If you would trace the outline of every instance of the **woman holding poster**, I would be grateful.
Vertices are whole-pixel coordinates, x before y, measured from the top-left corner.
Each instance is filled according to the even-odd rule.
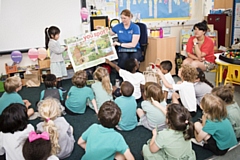
[[[121,12],[121,20],[122,22],[114,26],[110,32],[111,35],[117,34],[118,36],[118,43],[116,40],[113,44],[114,46],[118,46],[117,52],[118,54],[118,65],[120,68],[124,68],[124,64],[126,60],[130,58],[136,58],[139,62],[142,56],[139,42],[140,34],[140,30],[139,26],[131,22],[132,15],[130,11],[127,9],[126,9]]]

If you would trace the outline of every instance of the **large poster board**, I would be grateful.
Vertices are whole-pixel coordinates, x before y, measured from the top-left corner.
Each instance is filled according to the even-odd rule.
[[[103,28],[105,29],[98,30],[88,33],[82,35],[77,37],[72,37],[64,40],[68,47],[68,54],[73,67],[74,71],[82,70],[88,68],[104,63],[106,58],[110,60],[111,61],[117,59],[118,59],[118,57],[114,46],[112,45],[113,43],[112,39],[109,33],[109,29],[107,28]]]

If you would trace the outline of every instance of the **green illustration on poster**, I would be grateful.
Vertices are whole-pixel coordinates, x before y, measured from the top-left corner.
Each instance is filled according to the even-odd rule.
[[[146,20],[151,19],[186,19],[190,18],[192,0],[107,0],[107,2],[115,2],[116,4],[116,10],[118,16],[123,9],[129,9],[135,17]]]
[[[114,48],[111,36],[110,36],[108,28],[98,30],[88,33],[82,35],[77,37],[72,37],[64,40],[68,47],[68,56],[75,72],[79,70],[81,70],[95,66],[99,64],[104,63],[106,58],[110,60],[110,61],[114,60],[118,58],[115,48]]]

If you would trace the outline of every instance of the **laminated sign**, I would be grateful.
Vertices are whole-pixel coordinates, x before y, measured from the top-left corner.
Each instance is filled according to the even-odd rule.
[[[111,61],[114,60],[118,59],[118,57],[114,46],[112,45],[113,43],[112,39],[109,33],[109,29],[108,28],[104,28],[104,29],[93,31],[89,33],[84,34],[80,36],[71,38],[65,39],[65,43],[67,44],[68,48],[68,54],[72,64],[74,71],[82,70],[104,63],[106,58]]]

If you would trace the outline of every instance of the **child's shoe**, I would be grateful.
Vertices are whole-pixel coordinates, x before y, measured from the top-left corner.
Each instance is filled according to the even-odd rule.
[[[39,113],[38,112],[34,112],[34,114],[28,118],[30,119],[28,120],[34,120],[39,117],[40,117]]]
[[[197,145],[202,146],[204,145],[204,141],[198,142],[197,141],[195,138],[191,138],[191,142],[192,142]]]

